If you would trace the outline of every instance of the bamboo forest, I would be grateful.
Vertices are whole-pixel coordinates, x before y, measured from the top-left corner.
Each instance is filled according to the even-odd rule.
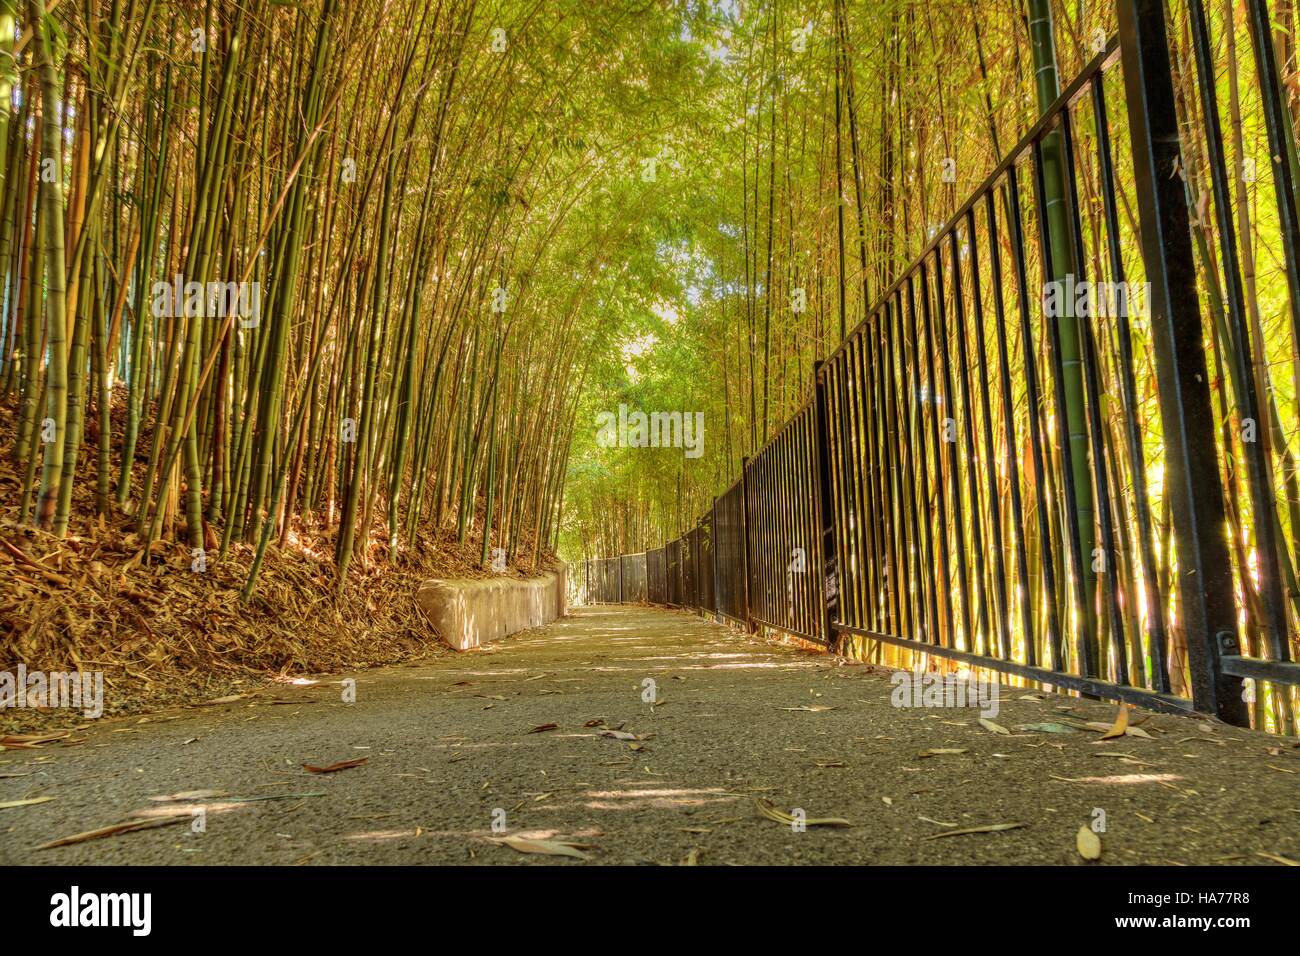
[[[1300,865],[1300,258],[1300,3],[1271,0],[0,0],[0,864],[475,864]],[[49,924],[91,926],[74,885]]]

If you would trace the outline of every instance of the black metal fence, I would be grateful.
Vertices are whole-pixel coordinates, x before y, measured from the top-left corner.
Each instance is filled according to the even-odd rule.
[[[745,545],[745,496],[742,478],[734,483],[714,504],[712,519],[712,553],[714,561],[714,607],[717,612],[734,621],[743,623],[749,621]]]
[[[647,563],[647,603],[665,605],[669,603],[668,596],[667,556],[665,547],[646,551]]]
[[[1249,561],[1224,533],[1228,503],[1221,474],[1228,414],[1212,406],[1204,321],[1198,289],[1163,3],[1121,0],[1119,35],[1091,60],[816,373],[814,392],[695,526],[647,559],[647,601],[724,615],[749,627],[764,626],[826,644],[854,635],[1092,695],[1173,711],[1195,710],[1247,725],[1243,677],[1284,686],[1300,683],[1300,666],[1290,659],[1284,544],[1275,537],[1297,517],[1282,513],[1264,477],[1276,464],[1263,442],[1237,448],[1254,515]],[[1200,0],[1189,3],[1222,257],[1225,315],[1238,337],[1237,414],[1251,421],[1263,397],[1253,391],[1250,352],[1204,14]],[[1265,3],[1248,0],[1270,141],[1290,298],[1300,348],[1300,227],[1289,156],[1291,129],[1277,81]],[[1116,295],[1105,314],[1078,314],[1075,290],[1088,281]],[[1128,308],[1135,280],[1148,296],[1142,315]],[[1246,611],[1246,657],[1238,627],[1243,603]],[[1155,484],[1166,515],[1151,513]],[[1112,138],[1112,123],[1123,125],[1127,142]]]
[[[604,559],[590,559],[584,562],[580,581],[583,586],[585,602],[589,604],[618,603],[647,603],[653,600],[650,595],[651,553],[637,553]],[[653,603],[665,603],[660,599]]]

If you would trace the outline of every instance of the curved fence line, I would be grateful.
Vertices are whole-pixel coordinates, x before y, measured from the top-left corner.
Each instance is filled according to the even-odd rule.
[[[1248,725],[1247,679],[1281,693],[1287,715],[1300,667],[1291,660],[1275,530],[1291,520],[1255,483],[1254,509],[1277,520],[1254,520],[1254,565],[1229,549],[1220,456],[1226,454],[1208,383],[1204,326],[1181,162],[1178,119],[1162,3],[1120,0],[1120,32],[1088,64],[815,373],[815,388],[798,412],[743,466],[742,475],[685,534],[658,549],[584,564],[588,600],[678,606],[831,645],[849,637],[883,642],[1083,693],[1171,711],[1198,711]],[[1289,277],[1300,290],[1291,167],[1283,161],[1275,168]],[[1088,282],[1119,290],[1116,309],[1080,314],[1076,291]],[[1201,3],[1190,5],[1199,71],[1208,73]],[[1268,467],[1268,449],[1254,443],[1242,451],[1252,481]],[[1291,136],[1283,115],[1268,115],[1270,134]],[[1219,143],[1218,113],[1206,108],[1210,144]],[[1263,94],[1276,78],[1260,69]],[[1249,389],[1240,412],[1254,413]],[[1239,626],[1243,604],[1254,626]],[[1141,303],[1129,294],[1140,278]],[[1201,92],[1213,105],[1213,82]]]

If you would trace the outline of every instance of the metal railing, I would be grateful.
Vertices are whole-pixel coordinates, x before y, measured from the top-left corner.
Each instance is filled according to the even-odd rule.
[[[743,467],[741,476],[684,535],[647,555],[646,601],[696,610],[830,645],[853,635],[1087,694],[1173,711],[1199,711],[1244,726],[1249,720],[1241,679],[1300,684],[1300,666],[1291,661],[1275,520],[1254,521],[1254,568],[1230,552],[1220,460],[1223,440],[1212,403],[1163,3],[1121,0],[1118,34],[1092,59],[829,357],[817,367],[812,395]],[[1228,319],[1237,326],[1241,417],[1256,413],[1246,330],[1202,4],[1189,0],[1223,257]],[[1291,306],[1300,342],[1300,249],[1287,137],[1264,3],[1248,0],[1275,167]],[[1118,308],[1101,317],[1048,311],[1043,290],[1064,277],[1075,286],[1090,279],[1119,291]],[[1266,474],[1269,451],[1257,444],[1244,448],[1254,515],[1277,516]],[[1244,656],[1237,621],[1243,592],[1249,592],[1266,637]],[[1127,306],[1130,282],[1140,277],[1150,302],[1141,330]],[[1129,148],[1112,142],[1112,113],[1122,114]],[[1157,486],[1167,517],[1152,514],[1152,488]],[[1137,221],[1122,216],[1117,196],[1133,202]],[[1116,107],[1112,79],[1122,83],[1125,110]]]

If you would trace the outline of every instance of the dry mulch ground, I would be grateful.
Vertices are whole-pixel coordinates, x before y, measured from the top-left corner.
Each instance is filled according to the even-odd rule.
[[[254,597],[246,604],[239,599],[255,549],[237,542],[222,559],[215,545],[219,529],[206,528],[209,543],[202,572],[196,570],[189,545],[175,539],[155,542],[148,557],[134,517],[117,510],[107,519],[94,518],[94,445],[83,443],[68,535],[62,540],[20,521],[22,476],[7,451],[0,455],[0,671],[14,672],[18,664],[40,671],[103,671],[105,714],[135,713],[218,698],[291,675],[319,674],[448,653],[414,599],[420,583],[431,578],[483,576],[476,547],[461,548],[450,530],[389,562],[377,516],[367,561],[354,561],[346,588],[339,592],[333,561],[334,530],[294,523],[285,548],[268,552]],[[39,729],[66,721],[66,714],[0,707],[0,732]],[[0,434],[13,434],[13,408],[0,405]],[[508,573],[520,576],[535,572],[529,567],[515,567]],[[538,565],[552,567],[549,554]]]

